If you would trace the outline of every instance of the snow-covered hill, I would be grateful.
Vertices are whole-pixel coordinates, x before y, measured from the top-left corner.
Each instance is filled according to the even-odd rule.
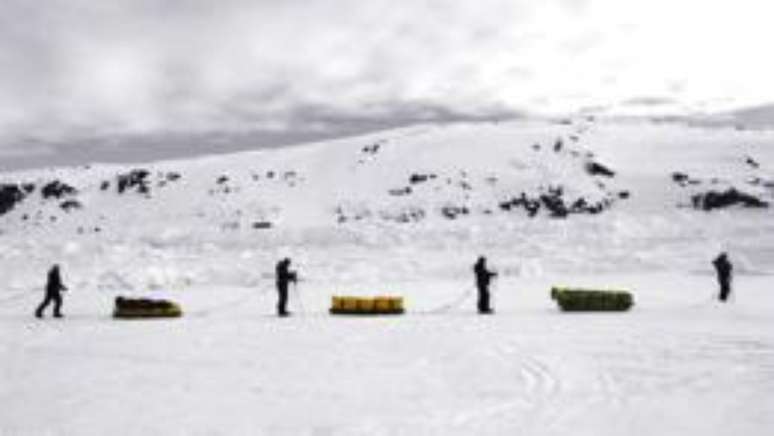
[[[500,259],[503,268],[515,274],[543,274],[547,271],[599,271],[683,269],[706,269],[706,259],[720,249],[733,250],[745,271],[774,271],[774,240],[769,240],[772,210],[738,205],[703,212],[704,194],[712,191],[721,197],[732,187],[759,206],[774,199],[774,134],[641,121],[616,122],[588,119],[418,126],[340,140],[281,149],[130,166],[102,165],[17,172],[0,176],[4,189],[0,220],[0,256],[11,272],[7,278],[11,286],[30,287],[45,266],[55,261],[64,262],[81,287],[106,287],[109,276],[139,288],[179,286],[183,283],[254,283],[256,271],[283,253],[307,261],[323,275],[346,269],[360,279],[399,271],[419,275],[453,273],[455,266],[485,252]],[[336,246],[359,252],[354,261],[327,255]],[[370,263],[390,262],[392,267],[373,272]],[[386,250],[403,254],[386,256]]]

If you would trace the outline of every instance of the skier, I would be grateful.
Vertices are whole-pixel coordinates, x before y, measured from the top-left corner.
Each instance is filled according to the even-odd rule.
[[[719,256],[714,259],[712,263],[716,271],[720,289],[719,298],[721,302],[726,302],[731,292],[731,284],[733,267],[728,258],[727,253],[721,252]]]
[[[289,258],[284,258],[277,263],[276,268],[276,283],[278,294],[277,312],[279,316],[285,316],[289,315],[286,308],[288,297],[288,286],[290,282],[297,283],[297,272],[289,270],[291,261]]]
[[[494,312],[490,306],[490,299],[489,286],[492,278],[497,276],[497,273],[488,270],[486,266],[486,259],[484,256],[480,256],[476,262],[473,269],[476,277],[476,284],[478,291],[478,310],[480,314],[490,314]]]
[[[54,264],[48,273],[45,297],[41,304],[37,308],[34,315],[38,318],[43,318],[43,312],[48,305],[53,302],[54,303],[53,314],[54,318],[60,318],[64,316],[61,313],[62,300],[61,291],[66,291],[67,289],[62,282],[59,264]]]

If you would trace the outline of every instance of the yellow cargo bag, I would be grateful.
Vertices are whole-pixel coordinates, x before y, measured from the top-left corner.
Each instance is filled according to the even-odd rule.
[[[374,308],[376,312],[382,313],[391,311],[393,308],[392,300],[390,297],[386,297],[382,296],[383,297],[376,297],[374,301]]]
[[[375,300],[370,298],[357,298],[357,310],[362,313],[373,313],[375,305]]]
[[[353,297],[342,297],[343,302],[342,306],[342,310],[348,312],[356,312],[358,307],[358,302],[357,298]]]
[[[335,314],[369,315],[386,314],[400,314],[404,312],[403,298],[399,297],[381,296],[372,298],[345,296],[332,296],[331,303],[330,313]]]
[[[344,309],[344,300],[346,300],[342,297],[337,296],[333,296],[332,299],[331,309],[334,310],[340,310]]]

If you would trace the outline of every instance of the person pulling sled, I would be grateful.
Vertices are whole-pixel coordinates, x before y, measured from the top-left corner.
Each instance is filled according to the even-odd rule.
[[[59,265],[54,264],[48,273],[44,299],[35,311],[35,316],[38,318],[43,318],[43,313],[47,306],[52,303],[54,304],[53,311],[53,317],[58,318],[64,317],[61,312],[62,300],[61,292],[67,290],[67,288],[62,282]]]
[[[297,272],[290,270],[291,259],[285,257],[276,264],[276,285],[278,293],[277,314],[282,317],[289,315],[289,313],[286,308],[288,299],[288,287],[291,282],[297,283]]]
[[[491,300],[489,288],[492,278],[496,277],[498,274],[487,269],[486,262],[486,258],[480,255],[473,268],[476,280],[476,284],[478,292],[478,301],[477,306],[479,314],[490,314],[494,312],[490,304]]]
[[[720,302],[726,302],[731,292],[731,285],[733,266],[728,259],[727,253],[723,252],[712,262],[717,274],[717,279],[720,287],[719,298]]]

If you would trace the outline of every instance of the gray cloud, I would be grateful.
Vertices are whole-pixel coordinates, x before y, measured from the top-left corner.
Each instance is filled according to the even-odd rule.
[[[680,89],[680,99],[702,99],[707,92],[686,65],[675,64],[664,34],[664,12],[674,10],[669,1],[655,0],[647,6],[623,6],[612,0],[482,0],[475,2],[424,0],[409,2],[339,0],[334,2],[319,0],[298,1],[118,0],[103,2],[87,0],[0,0],[0,146],[1,156],[17,155],[20,145],[31,141],[48,145],[39,150],[62,150],[90,138],[191,135],[199,137],[230,131],[235,138],[248,132],[265,132],[258,137],[276,139],[284,131],[288,138],[307,137],[290,131],[335,134],[417,121],[499,118],[529,111],[561,111],[652,95],[676,98],[673,83],[692,83],[691,87]],[[695,39],[677,44],[679,49],[700,48],[710,33],[699,29],[700,18],[693,18]],[[726,77],[710,70],[706,88]],[[675,37],[682,30],[674,23]]]

